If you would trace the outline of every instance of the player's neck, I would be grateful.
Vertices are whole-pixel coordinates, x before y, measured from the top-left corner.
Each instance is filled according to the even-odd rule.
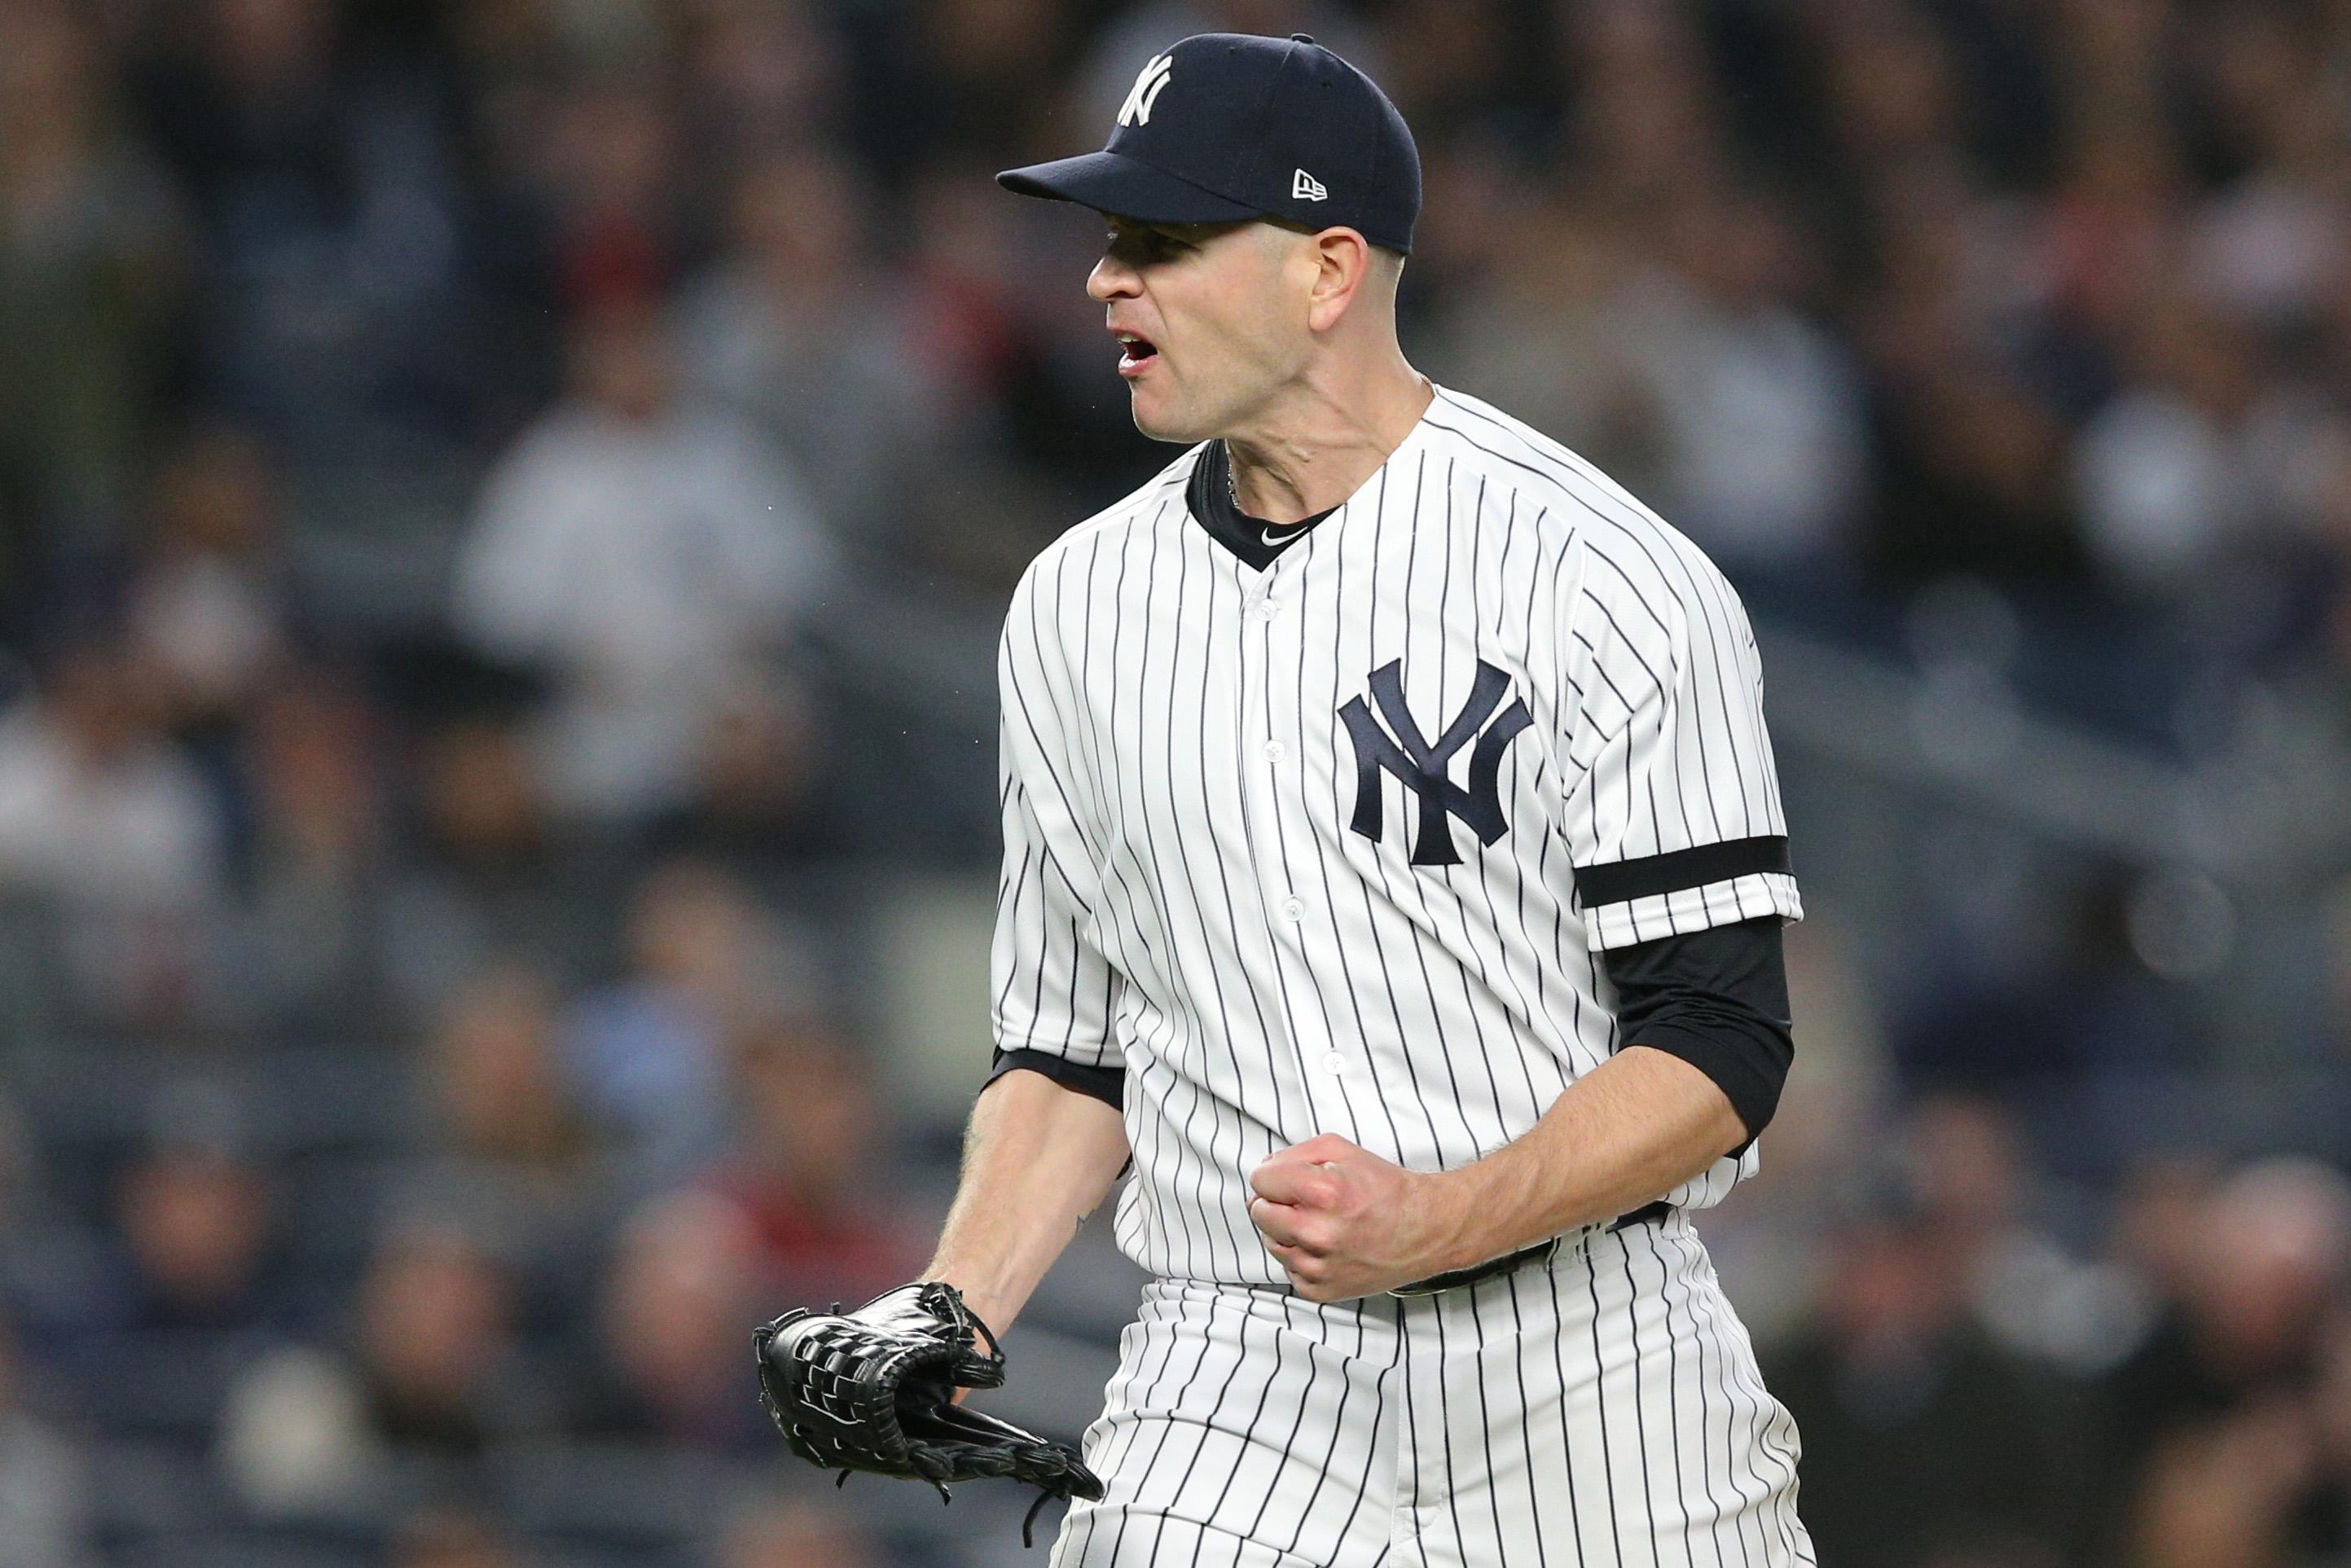
[[[1347,379],[1344,385],[1308,382],[1263,423],[1225,435],[1235,500],[1248,516],[1275,524],[1293,522],[1325,512],[1345,502],[1408,436],[1433,399],[1434,387],[1398,354],[1372,375]]]

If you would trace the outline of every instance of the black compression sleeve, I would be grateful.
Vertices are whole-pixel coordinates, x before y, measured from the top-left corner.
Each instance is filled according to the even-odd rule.
[[[1780,919],[1766,917],[1609,950],[1603,956],[1618,995],[1619,1043],[1660,1050],[1691,1063],[1724,1091],[1752,1140],[1768,1124],[1775,1110],[1793,1054]]]
[[[1066,1088],[1092,1096],[1123,1111],[1124,1074],[1123,1068],[1090,1066],[1047,1052],[1028,1050],[998,1051],[986,1083],[991,1084],[1008,1071],[1023,1070],[1037,1071]]]

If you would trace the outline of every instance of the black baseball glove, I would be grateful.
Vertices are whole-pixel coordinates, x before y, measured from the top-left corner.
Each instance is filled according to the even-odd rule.
[[[1002,1476],[1041,1489],[1022,1528],[1028,1543],[1036,1514],[1050,1499],[1102,1498],[1102,1485],[1072,1448],[954,1403],[956,1389],[1001,1386],[1006,1361],[995,1337],[948,1283],[925,1281],[886,1291],[851,1313],[795,1309],[756,1330],[754,1343],[762,1402],[795,1454],[822,1468],[852,1470],[930,1481],[946,1498],[950,1482]]]

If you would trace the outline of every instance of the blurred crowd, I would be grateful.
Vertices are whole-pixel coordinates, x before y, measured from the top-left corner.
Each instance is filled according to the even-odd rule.
[[[2351,1185],[2336,1164],[2294,1155],[2228,1163],[2199,1149],[2149,1149],[2096,1186],[2062,1180],[2034,1156],[2015,1116],[1987,1096],[1938,1091],[1856,1127],[1807,1107],[1775,1145],[1776,1168],[1704,1229],[1756,1338],[1767,1385],[1798,1416],[1803,1443],[1801,1508],[1823,1563],[1864,1568],[2201,1568],[2339,1564],[2351,1547]]]
[[[745,1329],[783,1301],[861,1297],[919,1266],[943,1137],[886,1093],[858,920],[883,870],[987,878],[994,859],[993,618],[1033,551],[1169,457],[1137,436],[1082,279],[1101,235],[1086,214],[1002,195],[995,169],[1098,145],[1143,59],[1192,31],[1312,32],[1384,82],[1418,133],[1429,196],[1403,295],[1406,350],[1432,376],[1529,419],[1619,476],[1722,561],[1766,625],[1906,657],[1922,635],[2150,753],[2191,758],[2278,714],[2339,743],[2351,706],[2351,15],[2339,0],[0,0],[0,1564],[831,1565],[978,1558],[780,1469],[747,1387]],[[2190,996],[2209,888],[2094,867],[1992,960],[1962,936],[1974,863],[1903,915],[1909,948],[1838,931],[1799,938],[1801,1092],[1765,1180],[1708,1227],[1808,1447],[1803,1508],[1836,1568],[2304,1568],[2351,1560],[2351,1197],[2331,1164],[2114,1129],[2118,1094],[2153,1071],[2224,1079],[2199,1009],[2252,1012],[2351,1095],[2351,914],[2280,940],[2265,992]],[[1798,855],[1834,829],[1792,760]],[[2105,1094],[2098,1126],[2052,1118],[2067,1083]],[[2300,870],[2315,882],[2351,871],[2342,844]]]

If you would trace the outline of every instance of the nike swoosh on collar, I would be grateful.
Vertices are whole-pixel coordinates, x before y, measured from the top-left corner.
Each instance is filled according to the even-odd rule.
[[[1268,547],[1278,546],[1295,535],[1304,526],[1303,522],[1295,524],[1266,527],[1261,534],[1263,541]]]

